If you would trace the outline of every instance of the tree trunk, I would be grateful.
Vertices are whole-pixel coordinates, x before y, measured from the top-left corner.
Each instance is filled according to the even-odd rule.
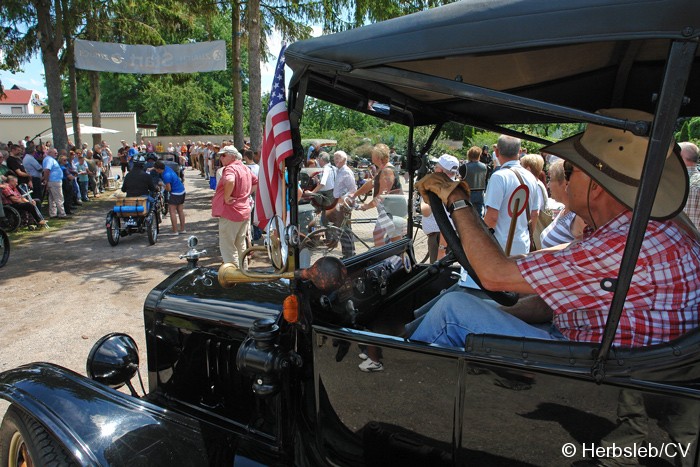
[[[74,143],[76,147],[80,148],[82,144],[80,130],[80,125],[78,107],[77,85],[77,81],[74,57],[74,42],[68,38],[66,38],[67,46],[67,62],[69,74],[69,81],[71,105],[71,112],[73,125]]]
[[[93,71],[88,71],[90,95],[91,97],[92,125],[96,127],[101,127],[101,93],[99,76],[99,72]],[[101,134],[92,134],[93,146],[100,143],[102,138]]]
[[[88,71],[89,87],[89,92],[91,100],[92,126],[98,127],[102,127],[101,118],[101,94],[99,72],[93,71]],[[97,5],[93,5],[89,15],[87,16],[88,20],[87,28],[88,32],[88,37],[90,40],[97,41],[98,37],[97,31],[99,31],[98,24],[98,9]],[[92,134],[92,147],[101,142],[102,135],[98,134]]]
[[[56,19],[54,24],[52,20],[52,4],[50,0],[33,0],[37,13],[37,22],[39,34],[39,40],[44,68],[50,112],[50,119],[52,127],[53,145],[58,150],[66,149],[68,140],[65,120],[58,54],[63,44],[61,8],[59,2],[55,0],[55,10]]]
[[[232,3],[232,80],[233,102],[233,120],[234,124],[233,129],[234,145],[238,148],[243,148],[244,136],[244,123],[242,79],[242,72],[240,52],[241,46],[240,2],[233,0]]]
[[[261,68],[260,64],[261,58],[260,50],[261,36],[261,29],[260,0],[249,0],[248,5],[248,49],[249,81],[249,102],[250,116],[249,121],[251,150],[260,152],[262,144],[262,137]]]

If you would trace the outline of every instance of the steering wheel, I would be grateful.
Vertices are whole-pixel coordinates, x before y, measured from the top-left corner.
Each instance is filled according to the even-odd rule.
[[[462,246],[459,238],[448,218],[447,214],[440,199],[435,193],[429,192],[428,197],[429,203],[437,224],[440,230],[460,265],[465,269],[479,287],[492,299],[498,303],[505,306],[512,306],[516,304],[518,300],[518,294],[512,292],[492,291],[485,289],[470,264]]]

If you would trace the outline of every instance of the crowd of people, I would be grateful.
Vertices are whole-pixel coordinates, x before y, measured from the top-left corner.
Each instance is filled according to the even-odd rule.
[[[470,147],[463,162],[451,154],[442,154],[436,161],[433,172],[417,184],[423,197],[431,191],[440,197],[455,229],[459,232],[471,263],[485,288],[529,294],[518,306],[508,311],[487,305],[462,291],[472,285],[465,271],[452,291],[417,312],[417,320],[407,328],[414,340],[461,347],[468,332],[493,332],[553,339],[594,340],[599,338],[605,323],[602,315],[583,311],[581,300],[594,300],[596,310],[607,309],[593,284],[608,272],[599,262],[583,263],[577,251],[596,251],[615,258],[630,223],[632,205],[612,187],[596,182],[596,167],[574,158],[569,140],[543,148],[539,154],[527,154],[518,138],[502,134],[493,146]],[[103,191],[113,158],[108,144],[59,151],[49,146],[10,145],[0,147],[3,202],[14,206],[42,226],[41,203],[48,197],[48,217],[65,217]],[[310,185],[298,188],[300,203],[314,198],[322,224],[342,227],[341,243],[343,258],[356,254],[350,209],[337,209],[338,201],[345,198],[360,210],[376,209],[377,217],[372,233],[375,247],[401,238],[406,232],[405,212],[397,214],[391,203],[395,194],[404,200],[400,174],[401,159],[389,146],[379,143],[371,148],[372,175],[360,186],[345,151],[324,152],[323,148],[310,148],[305,166],[318,169]],[[254,197],[258,182],[259,156],[246,146],[240,151],[228,140],[220,144],[187,141],[178,148],[169,143],[166,151],[180,153],[180,162],[209,180],[214,191],[210,212],[218,221],[220,249],[223,261],[237,265],[255,236]],[[159,175],[161,184],[170,194],[172,234],[185,233],[184,184],[175,173],[156,158],[141,162],[139,153],[163,152],[147,140],[144,144],[123,144],[117,154],[125,178],[123,188],[131,196],[129,188],[143,170]],[[634,346],[666,341],[697,325],[697,315],[687,320],[686,309],[664,310],[665,317],[654,314],[634,317],[659,332],[653,335],[639,335],[631,323],[622,323],[618,338],[621,344]],[[642,254],[659,269],[669,265],[652,261],[651,255],[660,247],[675,249],[696,271],[699,264],[698,246],[675,221],[651,221],[651,237],[659,241]],[[695,143],[679,143],[678,155],[688,169],[688,202],[682,207],[693,224],[700,224],[700,190],[699,151]],[[428,237],[430,262],[440,259],[448,248],[426,198],[420,204],[422,227]],[[380,348],[363,348],[361,371],[383,371]],[[613,164],[620,155],[592,145],[589,152],[606,164]],[[583,136],[594,131],[609,131],[611,140],[622,137],[614,130],[590,125]],[[659,291],[667,285],[656,272],[648,287]],[[577,284],[577,290],[557,295],[563,284]],[[639,290],[640,300],[658,300]],[[623,162],[633,164],[639,159],[635,153]],[[667,294],[681,294],[684,301],[686,292],[675,289]],[[697,274],[688,272],[691,283],[697,282]],[[587,322],[583,332],[574,322]],[[669,270],[668,278],[678,274]],[[464,314],[465,307],[475,311]],[[610,267],[620,264],[616,258]]]

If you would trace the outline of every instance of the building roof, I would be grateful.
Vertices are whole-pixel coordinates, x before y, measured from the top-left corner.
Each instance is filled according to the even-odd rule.
[[[6,96],[0,96],[0,104],[8,105],[15,104],[28,105],[32,99],[33,91],[29,90],[15,89],[5,89],[4,92]]]

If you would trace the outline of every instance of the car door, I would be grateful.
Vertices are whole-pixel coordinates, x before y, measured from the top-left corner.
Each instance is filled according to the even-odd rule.
[[[590,375],[595,345],[538,347],[541,341],[495,337],[461,349],[448,349],[362,331],[314,326],[314,357],[319,445],[329,460],[343,459],[347,465],[530,465],[557,466],[601,459],[608,465],[696,465],[700,403],[694,364],[673,362],[674,349],[654,359],[665,363],[669,368],[656,367],[651,373],[639,370],[650,362],[636,355],[613,362],[611,376],[598,385]],[[367,374],[358,369],[358,355],[367,346],[380,347],[384,370]],[[629,361],[635,361],[635,370],[629,373]],[[668,382],[669,371],[675,375],[676,382]]]

